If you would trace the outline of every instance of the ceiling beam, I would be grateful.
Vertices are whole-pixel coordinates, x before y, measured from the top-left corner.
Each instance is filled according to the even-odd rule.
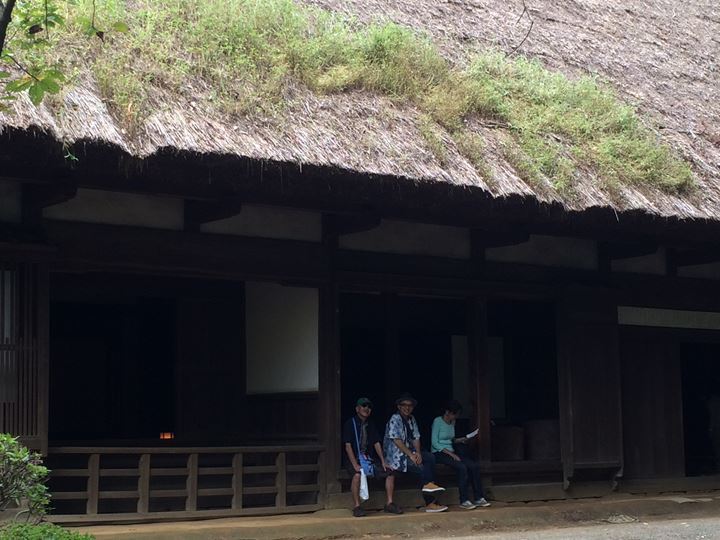
[[[199,232],[202,224],[232,217],[239,214],[242,209],[242,204],[238,199],[232,198],[214,201],[203,200],[185,199],[184,204],[184,230],[192,232]]]
[[[22,221],[26,224],[38,224],[42,218],[42,213],[44,208],[62,203],[74,198],[77,194],[77,185],[67,182],[58,182],[47,184],[22,184]]]

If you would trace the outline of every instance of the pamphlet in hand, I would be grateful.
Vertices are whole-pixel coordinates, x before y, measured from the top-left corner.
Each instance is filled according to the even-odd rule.
[[[466,435],[465,436],[466,439],[471,439],[477,436],[479,431],[479,428],[476,428],[475,430],[471,432]]]

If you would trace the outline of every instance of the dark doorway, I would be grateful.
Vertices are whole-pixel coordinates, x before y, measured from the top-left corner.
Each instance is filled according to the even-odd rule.
[[[390,415],[396,411],[395,400],[401,392],[411,392],[419,402],[415,414],[427,445],[431,423],[449,399],[454,398],[466,403],[463,416],[471,416],[469,393],[470,383],[466,371],[468,366],[467,355],[466,302],[459,300],[390,295],[348,294],[340,296],[342,417],[353,414],[355,400],[362,396],[369,397],[375,404],[374,419],[381,432]],[[458,429],[466,429],[468,420],[460,419]]]
[[[103,441],[107,443],[152,443],[167,435],[177,442],[223,443],[238,440],[243,431],[241,416],[244,387],[244,348],[243,283],[238,283],[99,273],[85,274],[54,274],[50,284],[50,404],[49,435],[53,444]]]
[[[686,476],[694,476],[720,473],[720,343],[686,343],[681,346],[683,413]]]
[[[516,301],[495,301],[488,304],[488,371],[492,422],[492,456],[494,461],[537,460],[559,460],[559,418],[558,381],[555,336],[555,310],[553,304],[544,302]]]

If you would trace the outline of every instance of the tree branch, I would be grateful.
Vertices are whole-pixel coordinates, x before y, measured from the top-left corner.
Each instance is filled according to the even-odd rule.
[[[5,46],[7,31],[7,29],[11,21],[12,12],[15,6],[16,0],[7,0],[7,1],[2,8],[2,13],[0,17],[0,55],[2,55]]]
[[[534,23],[534,19],[531,17],[526,5],[525,0],[522,0],[523,10],[516,22],[517,25],[525,14],[530,21],[530,25],[525,35],[519,44],[512,49],[508,56],[512,55],[522,46],[529,36],[532,30]]]

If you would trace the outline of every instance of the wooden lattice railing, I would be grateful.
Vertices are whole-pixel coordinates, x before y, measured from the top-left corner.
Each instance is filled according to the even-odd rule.
[[[50,448],[48,454],[53,509],[50,519],[56,522],[144,521],[149,520],[277,514],[314,511],[323,507],[325,490],[323,475],[324,448],[320,446],[297,446],[227,447],[173,447],[151,448],[103,447],[68,447]]]

